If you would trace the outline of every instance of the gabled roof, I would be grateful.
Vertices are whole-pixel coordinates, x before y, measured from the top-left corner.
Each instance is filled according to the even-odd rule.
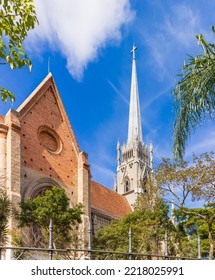
[[[126,198],[123,196],[113,191],[94,181],[91,181],[91,205],[92,211],[94,210],[95,211],[108,216],[112,218],[121,218],[132,212],[132,210]]]
[[[49,73],[44,79],[34,90],[24,101],[17,109],[16,111],[20,113],[21,116],[28,112],[35,103],[35,102],[41,98],[41,96],[44,92],[50,85],[51,83],[56,89],[56,86],[54,82],[54,80],[51,73]]]
[[[51,73],[49,73],[45,78],[36,88],[25,100],[18,108],[16,111],[19,113],[20,120],[21,119],[33,108],[35,104],[39,103],[39,101],[47,90],[50,89],[49,93],[53,95],[56,101],[56,107],[57,105],[60,112],[62,118],[67,125],[74,140],[76,155],[77,155],[77,157],[80,152],[80,148],[79,147],[73,131],[69,120],[64,107],[63,103],[61,99],[57,88],[53,77]]]

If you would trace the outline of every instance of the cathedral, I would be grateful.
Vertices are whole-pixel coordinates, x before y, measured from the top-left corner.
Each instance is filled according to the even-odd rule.
[[[146,192],[145,187],[146,178],[153,173],[153,149],[151,144],[148,146],[143,142],[136,66],[135,47],[132,48],[132,65],[128,132],[127,142],[122,146],[118,140],[117,147],[116,178],[112,191],[92,179],[87,153],[80,149],[66,113],[53,77],[50,72],[31,94],[16,110],[10,109],[5,116],[0,116],[0,188],[6,191],[13,204],[17,205],[21,199],[34,198],[54,186],[58,186],[64,189],[70,201],[71,208],[78,203],[83,203],[84,211],[82,219],[82,229],[86,238],[89,223],[91,223],[93,235],[100,228],[110,223],[111,219],[118,219],[132,212],[133,206],[138,194]],[[13,228],[16,222],[11,218],[9,227]]]

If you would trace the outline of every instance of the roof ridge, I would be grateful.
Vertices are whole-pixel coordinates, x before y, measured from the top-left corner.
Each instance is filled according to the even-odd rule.
[[[40,83],[31,93],[21,104],[16,110],[18,112],[20,112],[29,102],[38,92],[41,87],[42,89],[43,84],[44,86],[46,82],[51,78],[53,78],[52,74],[50,71],[46,76]]]
[[[116,217],[122,217],[132,212],[131,206],[130,205],[128,201],[124,196],[117,193],[97,182],[92,180],[91,183],[91,204],[92,208],[113,218]]]
[[[101,187],[102,187],[107,190],[110,191],[118,196],[123,197],[125,197],[121,195],[113,190],[112,190],[105,186],[100,183],[97,182],[93,180],[90,181],[93,182],[97,184]]]

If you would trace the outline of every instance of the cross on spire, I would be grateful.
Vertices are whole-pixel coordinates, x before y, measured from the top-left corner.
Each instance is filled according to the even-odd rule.
[[[137,48],[134,44],[133,47],[131,51],[132,54],[133,52],[133,59],[135,59],[135,52],[137,49]]]

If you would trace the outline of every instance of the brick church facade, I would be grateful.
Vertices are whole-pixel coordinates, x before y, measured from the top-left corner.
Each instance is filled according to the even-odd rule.
[[[28,98],[21,104],[17,110],[12,109],[4,116],[0,116],[0,188],[6,190],[11,200],[15,205],[22,199],[32,199],[41,194],[47,189],[57,186],[64,188],[72,207],[78,203],[82,203],[84,207],[84,213],[82,219],[82,224],[83,236],[87,237],[87,232],[90,221],[94,235],[98,229],[108,224],[110,220],[120,218],[130,213],[135,199],[138,193],[144,192],[144,183],[147,175],[149,177],[152,170],[152,151],[142,142],[142,133],[140,127],[139,97],[137,91],[136,66],[135,57],[133,51],[133,60],[131,94],[130,111],[133,110],[133,117],[129,117],[130,126],[129,131],[128,142],[124,148],[122,146],[122,155],[120,144],[117,145],[117,177],[113,191],[98,183],[91,180],[90,166],[87,154],[80,149],[69,121],[62,102],[53,77],[50,72],[47,76]],[[12,218],[9,227],[13,229],[14,223]],[[130,137],[132,130],[138,133]]]

